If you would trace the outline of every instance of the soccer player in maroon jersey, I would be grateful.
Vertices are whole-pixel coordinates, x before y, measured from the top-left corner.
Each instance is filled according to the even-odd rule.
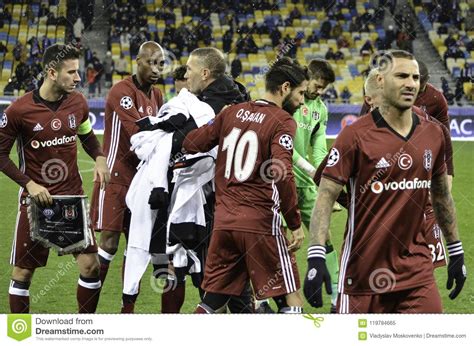
[[[77,164],[77,155],[76,134],[81,140],[84,150],[96,161],[94,179],[103,189],[110,178],[110,173],[98,141],[94,134],[88,117],[89,111],[87,102],[83,95],[73,90],[80,81],[79,72],[79,53],[72,45],[53,45],[46,50],[43,57],[44,80],[39,89],[30,92],[19,98],[5,110],[0,125],[0,170],[20,185],[19,206],[11,259],[13,267],[12,277],[9,293],[11,312],[29,312],[29,288],[35,268],[46,266],[49,250],[31,239],[25,199],[28,195],[44,206],[53,204],[51,195],[83,195],[82,183]],[[95,312],[99,297],[101,284],[99,277],[99,262],[97,254],[97,247],[94,237],[92,244],[84,250],[74,254],[77,261],[80,273],[77,290],[78,312],[91,313]],[[9,154],[16,139],[19,157],[19,169],[9,158]]]
[[[427,247],[423,229],[424,211],[430,190],[434,210],[440,227],[447,241],[450,258],[448,268],[448,290],[457,282],[450,296],[451,300],[457,297],[467,279],[463,251],[457,229],[454,205],[449,189],[444,158],[445,149],[441,125],[412,113],[412,107],[419,88],[420,75],[417,62],[411,54],[403,51],[391,51],[392,67],[377,76],[377,82],[382,90],[380,106],[341,132],[331,150],[319,189],[319,193],[313,214],[310,233],[312,246],[308,249],[308,269],[305,281],[304,293],[309,303],[316,307],[322,306],[322,283],[330,290],[329,277],[326,266],[324,246],[328,231],[332,205],[342,189],[343,185],[347,185],[349,197],[349,215],[341,260],[339,287],[338,311],[342,313],[391,312],[425,313],[442,311],[441,301],[434,279],[430,251]]]
[[[101,232],[99,248],[99,257],[101,269],[100,275],[102,284],[105,280],[109,266],[117,251],[121,232],[127,235],[130,218],[130,214],[125,202],[125,197],[139,162],[137,157],[131,150],[130,137],[139,131],[139,127],[136,122],[144,117],[155,116],[163,103],[163,98],[160,90],[152,86],[157,83],[164,66],[164,52],[162,47],[154,41],[147,41],[140,46],[137,57],[137,73],[119,82],[112,87],[107,97],[104,122],[105,126],[103,143],[108,165],[111,172],[111,180],[106,189],[101,189],[98,183],[94,185],[91,210],[91,217],[94,230]],[[124,305],[132,312],[136,296],[125,299]]]
[[[183,143],[183,148],[190,153],[205,152],[219,144],[219,151],[216,162],[216,202],[214,223],[202,287],[206,292],[195,312],[210,313],[222,311],[231,297],[239,295],[250,278],[257,299],[274,298],[281,312],[301,312],[302,301],[298,292],[299,286],[298,272],[293,251],[300,247],[304,238],[297,202],[296,188],[292,171],[293,139],[297,125],[290,115],[303,103],[308,77],[307,71],[287,57],[274,63],[265,76],[266,92],[265,98],[228,107],[219,114],[213,123],[190,132]],[[289,245],[282,231],[280,207],[294,239]],[[276,168],[270,173],[268,167]]]

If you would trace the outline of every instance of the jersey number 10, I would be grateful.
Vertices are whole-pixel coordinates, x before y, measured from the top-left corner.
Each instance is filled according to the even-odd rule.
[[[237,181],[242,182],[246,181],[250,176],[254,170],[258,152],[258,137],[256,133],[250,130],[245,132],[241,137],[240,134],[242,130],[234,127],[232,130],[224,139],[222,147],[222,151],[227,151],[225,170],[224,174],[225,178],[229,179],[231,175],[232,165],[233,167],[234,176]],[[247,147],[247,154],[244,161],[244,154]]]

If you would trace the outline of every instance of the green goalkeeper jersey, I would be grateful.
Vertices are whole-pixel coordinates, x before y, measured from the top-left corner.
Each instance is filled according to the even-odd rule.
[[[313,100],[305,99],[305,103],[292,115],[297,123],[297,130],[294,139],[293,162],[293,167],[297,188],[306,187],[315,185],[312,178],[309,174],[306,169],[300,168],[308,163],[316,169],[327,154],[326,131],[328,116],[328,111],[326,106],[320,97]]]

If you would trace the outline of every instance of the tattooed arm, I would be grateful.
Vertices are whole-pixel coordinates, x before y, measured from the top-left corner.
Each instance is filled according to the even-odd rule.
[[[431,196],[433,207],[436,217],[436,219],[440,227],[447,242],[450,243],[459,240],[459,237],[456,220],[456,215],[454,203],[451,193],[447,175],[445,174],[434,177],[431,182]]]
[[[343,187],[341,184],[324,177],[321,180],[318,190],[318,194],[315,206],[313,209],[310,226],[310,245],[325,245],[329,235],[330,218],[331,218],[333,206]]]

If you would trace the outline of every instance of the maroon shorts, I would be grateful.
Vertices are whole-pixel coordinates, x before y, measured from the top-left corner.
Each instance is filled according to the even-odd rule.
[[[415,288],[394,292],[372,295],[355,295],[339,294],[337,302],[337,312],[340,313],[427,313],[442,313],[442,304],[439,292],[435,282],[430,284]]]
[[[435,216],[433,212],[426,214],[425,223],[424,222],[425,238],[431,253],[433,265],[436,268],[446,266],[446,255],[444,245],[442,239],[442,233],[441,229],[437,223]]]
[[[23,268],[32,269],[45,266],[47,263],[49,253],[49,249],[44,247],[39,242],[33,241],[30,236],[30,229],[26,205],[21,205],[17,216],[15,233],[13,241],[10,263],[15,266]],[[92,244],[87,248],[79,253],[97,253],[98,251],[96,240],[94,234],[92,234]]]
[[[257,299],[262,299],[284,295],[297,291],[300,287],[298,271],[294,254],[288,251],[287,241],[283,235],[275,236],[239,231],[227,231],[219,230],[213,231],[207,256],[204,279],[202,287],[205,291],[210,292],[236,296],[240,295],[249,279],[250,279]]]
[[[117,232],[128,232],[130,221],[130,212],[126,205],[125,198],[129,187],[118,184],[108,184],[104,190],[101,190],[98,181],[94,185],[92,196],[91,211],[91,217],[92,227],[94,231],[99,231],[103,230]]]

